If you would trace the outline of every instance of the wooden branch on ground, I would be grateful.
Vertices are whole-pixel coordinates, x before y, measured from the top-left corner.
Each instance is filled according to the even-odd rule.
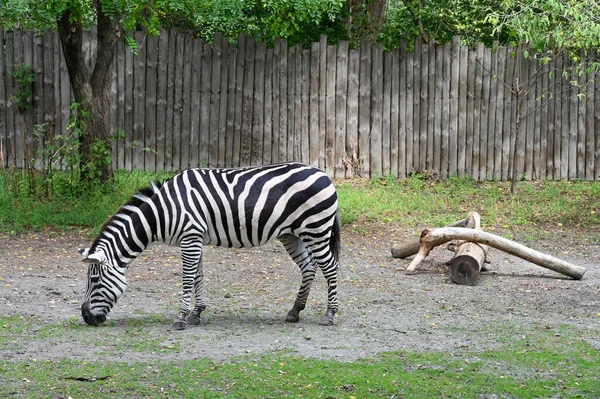
[[[484,245],[468,241],[459,241],[455,246],[455,257],[449,262],[450,270],[451,280],[460,285],[475,285],[478,280],[480,272],[483,268],[488,251],[488,247]],[[470,212],[466,220],[466,228],[481,230],[480,222],[481,218],[477,212]]]
[[[421,240],[417,239],[407,244],[394,244],[391,249],[391,253],[393,258],[405,258],[417,254],[419,251],[420,245],[420,241]],[[445,227],[465,227],[467,222],[468,217],[457,221]]]
[[[520,244],[502,237],[479,230],[466,228],[448,227],[434,229],[426,229],[422,232],[420,241],[421,246],[417,255],[408,267],[406,271],[413,271],[417,266],[430,252],[434,247],[453,240],[464,240],[484,244],[498,249],[543,267],[565,275],[577,280],[582,278],[586,270],[585,268],[581,267],[539,252]]]

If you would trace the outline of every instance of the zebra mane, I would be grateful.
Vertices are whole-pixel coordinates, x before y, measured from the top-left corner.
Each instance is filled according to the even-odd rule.
[[[157,181],[153,181],[150,186],[139,188],[136,193],[131,196],[128,201],[121,206],[118,211],[108,218],[108,219],[102,226],[98,235],[90,248],[90,253],[94,252],[97,246],[100,242],[103,236],[103,234],[107,229],[119,215],[129,215],[134,212],[130,209],[138,208],[146,202],[146,199],[150,198],[163,187],[163,183]]]

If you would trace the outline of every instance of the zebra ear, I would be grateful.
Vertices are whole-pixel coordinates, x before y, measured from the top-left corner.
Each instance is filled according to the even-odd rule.
[[[96,252],[91,254],[87,255],[87,257],[82,260],[85,263],[102,263],[106,261],[106,256],[101,252]]]

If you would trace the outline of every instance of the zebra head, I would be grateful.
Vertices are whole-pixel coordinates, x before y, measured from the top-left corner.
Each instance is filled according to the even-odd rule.
[[[96,326],[102,323],[106,320],[106,316],[123,293],[127,286],[125,275],[125,268],[116,266],[112,264],[103,251],[98,250],[90,254],[89,249],[79,250],[84,257],[83,262],[88,264],[88,273],[87,284],[83,303],[81,308],[82,312],[82,316],[86,324]]]

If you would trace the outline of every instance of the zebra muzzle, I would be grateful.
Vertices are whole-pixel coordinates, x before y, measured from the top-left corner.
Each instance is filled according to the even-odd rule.
[[[106,315],[102,314],[98,314],[96,315],[91,312],[89,302],[84,302],[81,307],[82,311],[82,316],[86,324],[94,326],[96,326],[102,323],[106,320]]]

